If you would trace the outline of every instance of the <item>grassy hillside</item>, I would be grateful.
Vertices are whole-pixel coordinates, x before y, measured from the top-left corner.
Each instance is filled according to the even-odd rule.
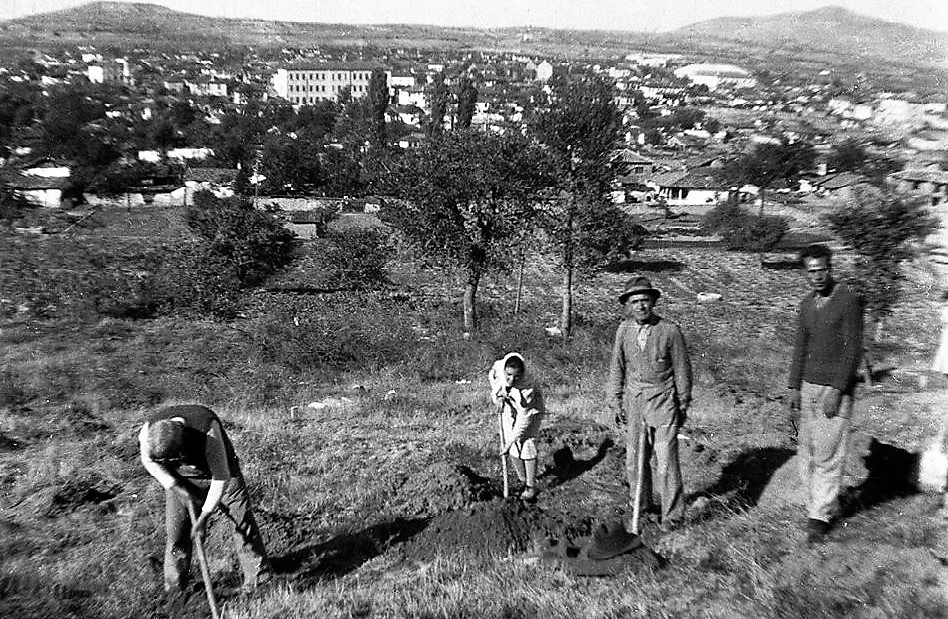
[[[643,540],[668,562],[660,572],[630,571],[615,578],[585,579],[537,561],[535,552],[549,536],[577,541],[600,519],[628,516],[623,444],[604,410],[601,391],[618,311],[614,295],[628,274],[599,272],[580,281],[576,335],[569,344],[545,336],[558,311],[552,264],[538,257],[529,266],[522,314],[513,315],[515,278],[495,275],[482,288],[483,331],[471,342],[460,339],[459,275],[417,267],[404,255],[390,270],[392,288],[375,292],[304,295],[255,293],[249,311],[231,323],[168,317],[151,320],[38,320],[23,312],[5,312],[0,334],[0,615],[21,617],[165,617],[159,590],[163,536],[161,492],[137,461],[136,433],[145,411],[163,402],[200,401],[220,412],[241,458],[268,547],[282,579],[274,588],[246,598],[235,593],[240,574],[222,525],[213,527],[208,544],[214,583],[229,618],[271,617],[945,617],[944,526],[934,518],[939,501],[884,478],[874,493],[854,492],[849,516],[822,547],[803,544],[803,510],[786,499],[795,489],[784,467],[795,446],[781,402],[795,303],[805,289],[799,272],[762,269],[757,257],[710,248],[646,249],[624,267],[648,274],[664,292],[658,311],[683,325],[696,370],[697,392],[682,450],[689,509],[686,528],[666,535],[645,523]],[[870,436],[910,453],[924,449],[938,428],[944,384],[920,386],[936,337],[931,273],[921,263],[913,265],[910,290],[883,334],[877,386],[861,388],[848,482],[865,490],[881,471],[863,463]],[[500,500],[493,416],[486,405],[484,375],[491,361],[510,349],[523,352],[546,392],[550,412],[541,438],[541,501],[527,510]],[[129,226],[78,230],[106,248],[129,239]],[[208,616],[200,590],[192,594],[192,617]],[[724,295],[718,303],[698,303],[702,290]],[[881,473],[891,475],[898,460],[888,459]]]

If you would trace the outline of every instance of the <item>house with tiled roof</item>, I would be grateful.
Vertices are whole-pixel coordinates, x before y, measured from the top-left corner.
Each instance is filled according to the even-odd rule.
[[[731,185],[723,179],[720,169],[708,167],[703,167],[688,171],[676,171],[656,175],[648,183],[669,206],[703,206],[712,207],[728,197]]]
[[[28,174],[13,170],[8,170],[0,174],[0,183],[13,189],[15,193],[36,206],[59,208],[62,204],[63,192],[69,184],[69,178],[60,176],[44,176]]]
[[[930,205],[934,206],[948,202],[948,172],[938,169],[909,169],[894,173],[889,177],[890,181],[901,191],[915,195],[925,196]]]

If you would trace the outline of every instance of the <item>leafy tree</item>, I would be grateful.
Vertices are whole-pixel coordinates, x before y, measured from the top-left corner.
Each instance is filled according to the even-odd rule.
[[[802,172],[812,167],[816,155],[812,146],[805,142],[791,142],[784,139],[777,143],[769,143],[757,144],[754,148],[727,164],[724,175],[734,184],[752,184],[760,187],[760,214],[763,215],[763,207],[766,190],[774,185],[775,181],[782,180],[789,184]]]
[[[522,136],[512,135],[480,134],[469,131],[456,131],[435,136],[419,149],[391,162],[388,174],[378,180],[380,193],[398,198],[381,210],[383,220],[401,232],[406,240],[428,257],[460,266],[467,273],[463,299],[464,329],[469,334],[477,327],[476,296],[481,277],[491,268],[505,265],[511,258],[511,244],[532,221],[538,191],[549,184],[542,154]]]
[[[300,108],[298,115],[298,123],[301,130],[304,130],[311,134],[314,138],[321,139],[330,134],[335,126],[338,114],[338,109],[336,105],[329,101],[322,101],[314,105],[307,105]]]
[[[237,286],[244,288],[259,284],[274,271],[291,263],[297,237],[271,215],[263,211],[255,209],[251,201],[240,197],[218,198],[209,192],[198,192],[195,196],[193,206],[187,209],[185,215],[187,224],[203,241],[203,251],[216,272],[216,277],[232,279]]]
[[[783,217],[754,215],[730,201],[717,206],[707,213],[702,220],[703,233],[720,235],[725,246],[729,250],[764,252],[771,250],[780,242],[789,230],[789,225]]]
[[[609,195],[612,179],[610,159],[621,138],[621,115],[614,102],[614,84],[598,76],[587,75],[576,81],[553,79],[551,100],[546,108],[538,110],[529,123],[529,128],[543,146],[552,161],[556,183],[556,199],[549,201],[545,216],[539,219],[557,248],[563,273],[560,327],[565,337],[570,335],[572,323],[572,295],[575,270],[599,262],[612,252],[624,252],[632,242],[633,230],[627,218],[611,202]]]
[[[939,220],[929,212],[922,198],[905,197],[885,189],[873,188],[856,188],[856,199],[850,204],[841,207],[825,218],[833,231],[860,255],[855,271],[855,286],[863,296],[873,318],[880,320],[889,314],[901,296],[901,285],[905,278],[902,265],[916,257],[919,251],[916,243],[934,232],[939,227]]]
[[[372,71],[369,84],[368,97],[375,146],[383,146],[386,142],[386,135],[385,118],[389,103],[389,94],[386,73],[381,69],[377,68]]]
[[[295,137],[274,133],[265,140],[261,152],[259,171],[262,176],[266,177],[261,184],[262,192],[269,195],[297,194],[314,189],[323,184],[322,167],[320,163],[321,143],[307,134]]]
[[[854,171],[859,169],[868,160],[868,156],[865,146],[859,141],[852,138],[834,146],[827,158],[827,168],[839,171]]]
[[[426,132],[429,137],[435,136],[442,132],[449,101],[450,93],[444,81],[444,77],[443,73],[439,72],[434,75],[432,83],[428,86],[428,93],[430,113],[429,120]]]
[[[478,94],[478,92],[471,79],[466,76],[460,79],[458,96],[457,127],[461,129],[466,129],[470,128],[475,110]]]

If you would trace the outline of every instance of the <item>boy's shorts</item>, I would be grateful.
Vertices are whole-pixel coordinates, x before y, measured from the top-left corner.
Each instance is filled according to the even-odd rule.
[[[509,450],[509,454],[514,457],[525,460],[537,459],[537,449],[535,441],[532,437],[515,442]]]

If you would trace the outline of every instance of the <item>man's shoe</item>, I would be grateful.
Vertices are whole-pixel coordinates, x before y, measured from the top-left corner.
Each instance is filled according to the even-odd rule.
[[[536,503],[539,492],[535,486],[526,486],[522,493],[520,495],[521,500],[527,503]]]
[[[822,543],[827,535],[831,527],[830,523],[820,520],[810,518],[812,519],[808,519],[806,527],[807,535],[806,541],[811,544]]]

